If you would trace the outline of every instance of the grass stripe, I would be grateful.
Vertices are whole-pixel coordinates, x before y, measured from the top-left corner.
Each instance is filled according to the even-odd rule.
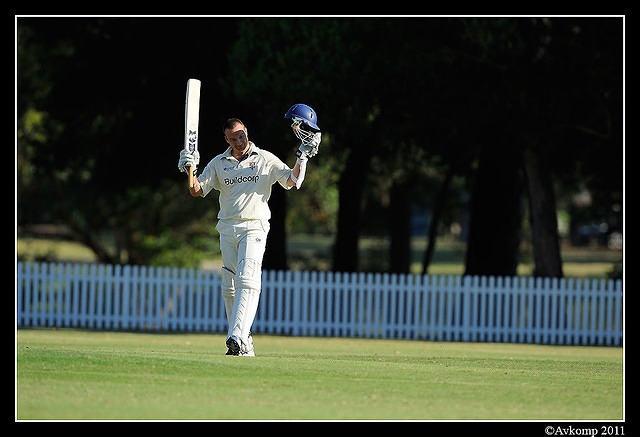
[[[17,356],[16,419],[187,420],[371,420],[621,420],[623,415],[623,356],[621,348],[430,342],[398,340],[313,338],[255,335],[256,358],[225,356],[224,336],[215,334],[171,334],[99,332],[76,330],[20,329],[16,334]]]

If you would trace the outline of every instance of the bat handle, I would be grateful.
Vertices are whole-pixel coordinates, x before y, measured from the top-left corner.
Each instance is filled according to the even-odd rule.
[[[192,167],[188,167],[189,170],[188,171],[189,179],[188,177],[189,184],[189,188],[193,188],[194,186],[194,178],[193,169]]]

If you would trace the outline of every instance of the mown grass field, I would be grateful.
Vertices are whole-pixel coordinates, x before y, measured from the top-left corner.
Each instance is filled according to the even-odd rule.
[[[77,330],[21,329],[16,332],[16,420],[29,420],[326,420],[601,420],[614,421],[623,419],[623,353],[622,348],[431,342],[403,340],[312,338],[255,335],[256,358],[225,356],[224,336],[216,334],[171,334],[103,332]]]

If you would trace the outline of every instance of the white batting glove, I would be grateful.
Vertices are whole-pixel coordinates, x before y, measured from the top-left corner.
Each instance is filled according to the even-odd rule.
[[[196,149],[194,152],[190,152],[185,149],[182,149],[179,156],[178,167],[179,171],[186,173],[188,167],[191,167],[195,174],[195,171],[200,159],[199,153]]]
[[[296,154],[299,157],[306,156],[304,157],[310,158],[314,156],[318,153],[318,149],[321,141],[321,132],[316,132],[309,141],[304,141],[300,146]]]

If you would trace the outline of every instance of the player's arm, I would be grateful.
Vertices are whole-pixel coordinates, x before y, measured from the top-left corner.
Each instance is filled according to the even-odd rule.
[[[204,196],[204,192],[197,178],[197,177],[194,176],[193,181],[193,186],[189,186],[189,191],[192,197],[202,197]]]
[[[291,187],[296,186],[296,182],[297,182],[300,175],[301,169],[301,164],[302,162],[300,158],[298,158],[292,170],[291,175],[287,181],[287,185]],[[304,161],[306,161],[305,157]]]
[[[296,163],[293,169],[290,177],[287,182],[290,187],[295,185],[298,190],[300,188],[305,177],[306,171],[307,160],[317,154],[321,139],[321,132],[316,132],[308,141],[303,141],[296,153],[297,158]]]

